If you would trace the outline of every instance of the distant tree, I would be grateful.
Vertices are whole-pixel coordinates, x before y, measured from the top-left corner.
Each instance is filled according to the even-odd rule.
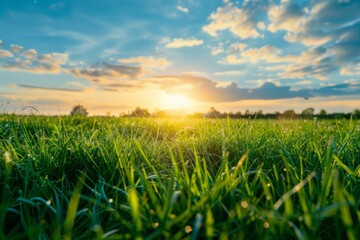
[[[278,119],[281,118],[281,113],[278,111],[277,111],[273,114],[276,116],[274,117]]]
[[[263,118],[264,116],[263,110],[257,110],[259,111],[255,112],[256,117],[259,118]]]
[[[148,110],[149,109],[143,109],[139,107],[137,107],[132,111],[131,116],[134,117],[149,117],[151,115]]]
[[[352,114],[353,114],[354,117],[358,119],[360,119],[360,109],[355,109]]]
[[[87,109],[83,106],[79,104],[79,105],[74,106],[71,112],[70,113],[71,116],[85,116],[85,118],[88,114]]]
[[[223,115],[213,107],[212,106],[206,114],[206,117],[211,118],[215,118],[220,117]]]
[[[296,114],[294,110],[286,110],[282,115],[283,118],[287,119],[291,119],[296,118]]]
[[[314,110],[315,112],[314,108],[310,107],[305,109],[304,109],[301,114],[302,117],[304,118],[308,118],[313,116],[314,114]]]
[[[193,115],[194,118],[204,118],[205,114],[201,112],[194,112]]]
[[[235,113],[234,117],[237,118],[241,118],[242,117],[242,113],[239,111]]]
[[[324,117],[328,114],[327,113],[324,109],[321,109],[319,115],[319,116]]]

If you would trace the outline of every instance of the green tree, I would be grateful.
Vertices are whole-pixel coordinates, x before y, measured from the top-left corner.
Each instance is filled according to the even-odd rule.
[[[314,114],[314,110],[315,112],[314,108],[310,107],[305,109],[304,109],[301,114],[302,117],[305,118],[309,118],[313,116]]]
[[[353,116],[358,119],[360,119],[360,109],[355,109],[353,112]]]
[[[294,110],[286,110],[282,115],[283,118],[287,119],[291,119],[296,118],[296,114]]]
[[[71,112],[70,113],[71,116],[85,116],[85,118],[88,114],[87,109],[83,106],[79,104],[79,105],[74,106]]]
[[[213,107],[212,106],[206,114],[206,117],[211,118],[217,118],[222,116],[222,114],[217,110]]]
[[[321,109],[319,115],[320,116],[326,116],[327,114],[327,112],[323,109]]]
[[[149,117],[151,115],[148,110],[149,109],[143,109],[139,107],[137,107],[132,111],[131,116],[134,117]]]

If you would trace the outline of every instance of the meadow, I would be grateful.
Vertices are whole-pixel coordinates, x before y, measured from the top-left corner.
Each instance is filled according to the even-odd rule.
[[[0,115],[0,239],[251,239],[359,239],[360,233],[360,120],[294,120],[168,119],[28,116]]]

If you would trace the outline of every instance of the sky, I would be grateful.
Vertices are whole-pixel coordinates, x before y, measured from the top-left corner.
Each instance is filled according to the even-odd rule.
[[[161,109],[182,109],[188,112],[199,111],[206,112],[211,106],[221,111],[234,112],[245,110],[271,112],[293,109],[298,112],[312,106],[318,113],[322,108],[329,112],[350,112],[360,107],[360,0],[319,0],[315,1],[299,0],[295,1],[247,0],[242,1],[220,0],[11,0],[0,0],[0,112],[23,113],[35,107],[41,114],[68,114],[74,106],[80,104],[86,107],[91,115],[117,115],[128,112],[139,106],[154,111]]]

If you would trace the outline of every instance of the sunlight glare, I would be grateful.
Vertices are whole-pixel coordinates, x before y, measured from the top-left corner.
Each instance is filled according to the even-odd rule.
[[[191,102],[189,98],[185,95],[181,94],[168,94],[164,99],[162,108],[163,107],[169,109],[178,109],[187,108],[191,107]]]

